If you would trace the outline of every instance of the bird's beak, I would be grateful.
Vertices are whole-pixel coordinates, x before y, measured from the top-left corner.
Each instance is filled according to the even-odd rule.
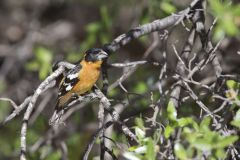
[[[107,58],[108,56],[108,55],[105,51],[101,51],[98,55],[98,57],[97,55],[98,59],[101,59],[102,60]]]

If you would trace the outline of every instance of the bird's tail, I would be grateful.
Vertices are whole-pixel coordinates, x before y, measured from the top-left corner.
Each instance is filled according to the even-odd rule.
[[[60,109],[62,110],[55,110],[52,116],[49,121],[49,125],[56,126],[57,126],[63,123],[62,118],[62,117],[64,113],[64,109]]]
[[[56,126],[61,125],[59,124],[64,124],[63,119],[62,121],[62,117],[65,112],[67,106],[66,106],[72,99],[71,100],[71,95],[72,94],[68,93],[67,94],[59,99],[58,99],[57,103],[55,107],[55,110],[52,116],[49,121],[49,125]]]
[[[59,101],[58,101],[55,107],[55,110],[52,116],[49,121],[49,125],[53,126],[57,126],[61,124],[62,122],[63,124],[62,117],[64,113],[64,107],[60,107],[59,105]]]

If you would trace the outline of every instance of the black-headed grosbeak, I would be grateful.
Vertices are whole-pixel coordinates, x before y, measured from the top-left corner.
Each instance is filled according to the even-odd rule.
[[[79,96],[91,90],[91,89],[97,81],[99,78],[101,70],[101,66],[103,62],[103,60],[107,58],[108,54],[104,51],[98,48],[94,48],[87,51],[86,52],[83,59],[72,69],[68,71],[66,75],[63,78],[59,85],[58,100],[55,109],[55,111],[49,122],[50,124],[54,124],[58,122],[64,112],[65,107],[76,98],[76,95]]]

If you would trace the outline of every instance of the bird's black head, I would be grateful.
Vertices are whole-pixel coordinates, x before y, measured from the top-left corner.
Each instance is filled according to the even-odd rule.
[[[103,50],[99,48],[92,48],[94,49],[90,49],[86,51],[85,58],[84,56],[85,61],[90,62],[102,61],[108,57],[108,54]]]

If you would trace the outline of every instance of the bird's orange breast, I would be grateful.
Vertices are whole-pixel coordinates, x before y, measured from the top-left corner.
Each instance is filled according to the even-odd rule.
[[[77,94],[80,95],[90,90],[97,81],[99,79],[100,73],[101,61],[93,62],[89,62],[83,61],[81,62],[82,68],[79,74],[79,82],[73,87],[72,92]]]

